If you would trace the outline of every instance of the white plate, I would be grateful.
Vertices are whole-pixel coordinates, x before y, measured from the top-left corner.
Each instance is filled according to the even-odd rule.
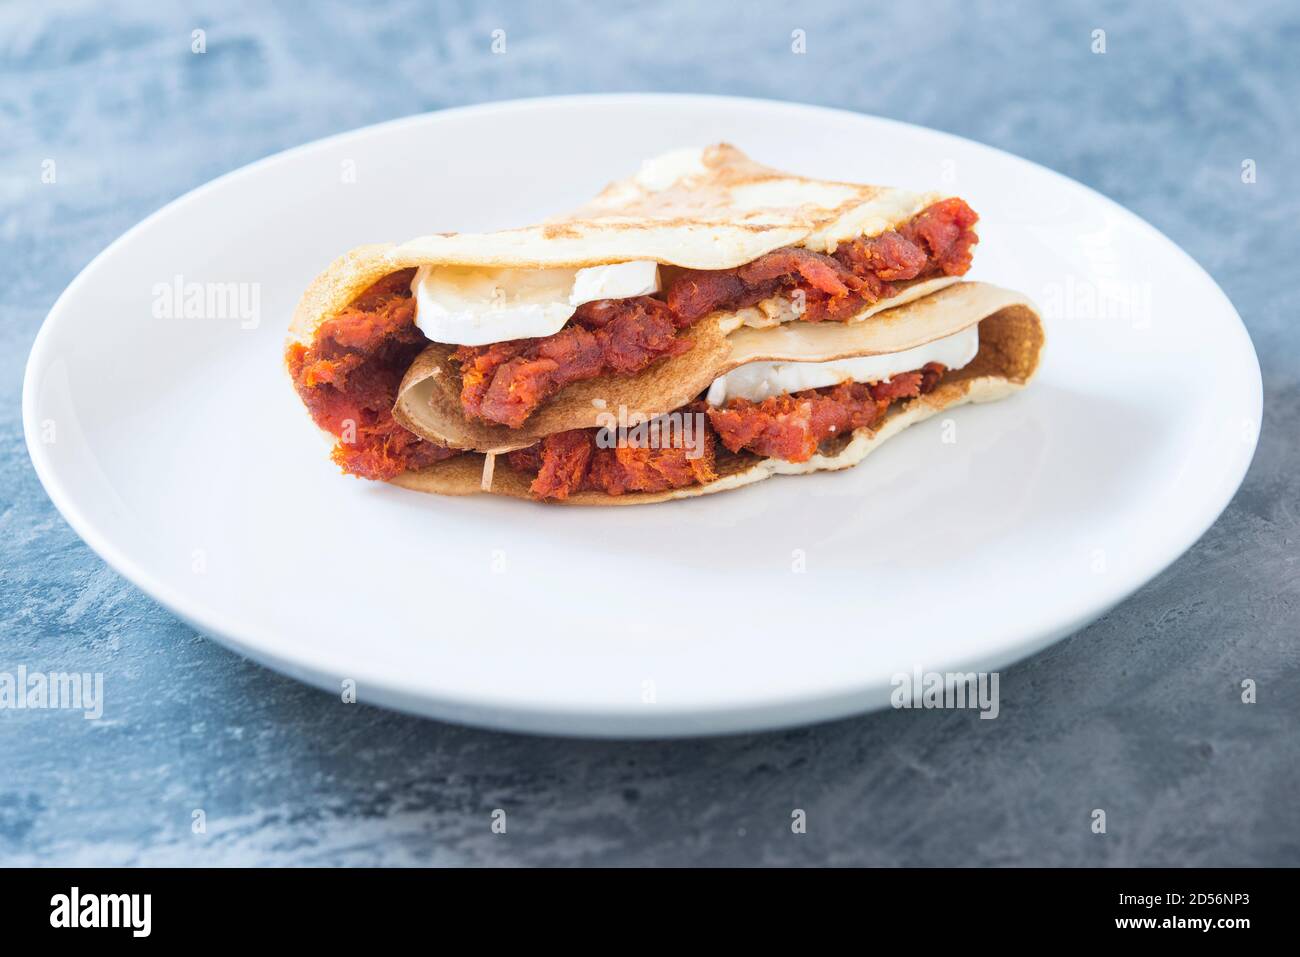
[[[24,387],[24,420],[30,453],[46,490],[69,523],[116,570],[203,632],[262,663],[336,692],[351,678],[362,700],[464,722],[537,732],[635,736],[726,732],[807,722],[885,706],[898,672],[997,670],[1092,621],[1172,562],[1213,522],[1239,485],[1253,453],[1261,409],[1260,369],[1240,319],[1219,288],[1184,252],[1134,215],[1077,183],[1016,157],[939,132],[835,110],[735,98],[620,95],[511,102],[420,116],[337,136],[260,161],[182,197],[130,231],[87,266],[55,304],[33,347]],[[775,479],[733,493],[643,508],[573,510],[489,497],[457,499],[421,495],[339,476],[280,366],[285,323],[302,288],[333,256],[354,245],[444,230],[484,230],[531,222],[573,205],[666,148],[729,140],[763,161],[801,174],[960,193],[983,215],[973,277],[1023,289],[1045,306],[1049,343],[1040,375],[1027,391],[998,404],[964,408],[912,428],[851,472]],[[156,318],[157,288],[182,276],[183,282],[257,284],[261,320]]]

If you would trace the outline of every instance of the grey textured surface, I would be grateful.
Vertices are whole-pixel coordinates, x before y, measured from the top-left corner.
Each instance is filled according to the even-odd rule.
[[[1300,863],[1300,574],[1297,561],[1300,388],[1297,99],[1300,94],[1300,20],[1288,4],[979,5],[746,4],[740,15],[721,4],[315,5],[41,4],[0,7],[0,383],[0,670],[99,670],[111,676],[113,692],[101,722],[70,712],[0,711],[0,863],[355,864],[1293,864]],[[1266,413],[1258,454],[1240,494],[1208,534],[1167,572],[1094,626],[1002,675],[1002,717],[980,722],[972,712],[894,712],[784,733],[683,742],[594,743],[493,734],[352,706],[259,668],[200,638],[107,568],[62,522],[36,481],[23,446],[18,400],[24,358],[47,308],[93,255],[145,214],[211,177],[288,146],[372,122],[440,107],[527,95],[622,90],[724,92],[837,105],[941,128],[1010,150],[1075,177],[1129,206],[1186,248],[1223,286],[1247,322],[1264,367]],[[489,34],[506,28],[509,54],[490,56]],[[1091,834],[1089,811],[1107,809],[1108,834]],[[58,187],[41,185],[41,162],[58,161]],[[789,54],[793,28],[807,30],[808,54]],[[1241,704],[1239,682],[1258,681],[1258,704]],[[207,30],[208,53],[190,55],[192,29]],[[791,809],[807,810],[808,834],[791,834]],[[509,813],[506,835],[490,832],[493,808]],[[1093,29],[1106,29],[1107,53],[1089,52]],[[1258,182],[1240,182],[1244,158],[1258,162]],[[191,833],[193,809],[206,811],[207,834]]]

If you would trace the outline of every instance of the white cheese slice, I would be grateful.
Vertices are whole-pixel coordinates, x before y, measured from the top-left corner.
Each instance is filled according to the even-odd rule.
[[[661,289],[656,261],[636,261],[578,269],[498,269],[482,267],[421,266],[411,284],[416,303],[416,324],[431,341],[459,345],[485,345],[520,338],[549,337],[563,328],[579,305],[602,299],[618,299],[653,294]]]
[[[716,379],[707,392],[707,403],[718,407],[731,399],[740,398],[758,401],[778,394],[832,386],[847,381],[866,383],[885,381],[900,373],[916,370],[931,362],[940,363],[950,369],[962,368],[973,360],[979,349],[978,326],[973,325],[959,332],[901,352],[834,360],[825,362],[754,362],[743,365]]]

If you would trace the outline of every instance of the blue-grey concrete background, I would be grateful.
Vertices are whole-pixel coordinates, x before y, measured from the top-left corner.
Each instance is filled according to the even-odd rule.
[[[1297,103],[1300,99],[1300,19],[1291,3],[1014,4],[562,3],[43,3],[0,6],[0,669],[105,671],[113,691],[101,722],[70,712],[0,711],[0,862],[214,864],[1300,864],[1300,575],[1297,567],[1300,377]],[[971,713],[895,712],[784,733],[685,742],[589,743],[488,733],[352,706],[250,664],[197,636],[95,558],[55,513],[28,464],[18,411],[22,366],[38,326],[59,292],[98,251],[143,216],[205,180],[283,148],[369,123],[446,106],[543,94],[632,89],[731,93],[837,105],[936,127],[1008,149],[1074,177],[1128,205],[1187,249],[1223,286],[1250,327],[1264,370],[1266,411],[1258,455],[1239,495],[1207,535],[1166,573],[1088,630],[1003,674],[1001,718],[989,723]],[[507,30],[508,54],[489,54],[490,32]],[[57,160],[58,187],[41,185],[41,162]],[[807,55],[788,52],[793,28],[807,31]],[[1258,704],[1240,703],[1241,679],[1258,682]],[[808,833],[791,834],[791,809],[807,810]],[[1107,834],[1091,833],[1091,809],[1107,809]],[[508,810],[507,834],[490,832],[492,809]],[[189,53],[193,29],[206,29],[207,54]],[[1258,182],[1241,183],[1242,160],[1257,161]],[[1106,30],[1107,53],[1090,52],[1096,28]],[[193,810],[205,810],[207,833],[192,834]]]

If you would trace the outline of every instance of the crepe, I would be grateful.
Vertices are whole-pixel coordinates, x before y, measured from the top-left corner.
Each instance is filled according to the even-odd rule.
[[[892,188],[809,179],[762,166],[728,143],[699,150],[678,151],[653,162],[635,176],[611,184],[587,206],[539,225],[490,233],[449,233],[429,235],[399,245],[390,243],[359,246],[333,262],[306,290],[289,324],[290,341],[308,345],[320,324],[344,308],[373,283],[400,269],[430,265],[525,268],[582,267],[645,259],[693,269],[717,270],[738,267],[779,248],[798,245],[824,253],[853,236],[874,236],[907,221],[943,196],[939,193],[917,193]],[[951,276],[927,283],[926,291],[957,281]]]
[[[980,324],[980,351],[968,366],[930,375],[915,398],[897,401],[864,428],[805,445],[802,455],[781,459],[718,447],[708,482],[655,492],[574,491],[553,494],[575,504],[633,504],[700,495],[747,485],[770,476],[849,467],[906,426],[952,405],[996,399],[1026,384],[1037,365],[1043,330],[1033,306],[1017,293],[959,279],[969,266],[975,215],[963,202],[943,195],[801,177],[763,166],[728,144],[678,151],[648,162],[637,175],[613,183],[583,208],[534,226],[482,234],[437,233],[405,242],[359,246],[330,264],[307,288],[290,321],[286,360],[300,395],[320,427],[338,439],[333,458],[348,472],[418,490],[460,495],[483,491],[522,497],[550,496],[509,463],[505,454],[601,425],[615,409],[634,423],[682,409],[699,398],[718,377],[751,362],[815,363],[904,352]],[[490,410],[470,394],[469,365],[484,353],[413,335],[412,320],[428,335],[454,343],[546,344],[561,333],[508,331],[501,314],[473,305],[474,338],[455,338],[451,328],[421,326],[411,293],[416,270],[442,284],[466,269],[506,270],[501,275],[547,276],[534,270],[593,270],[604,277],[626,264],[647,268],[678,283],[659,292],[609,291],[573,302],[615,307],[649,337],[657,322],[669,332],[631,365],[607,356],[599,367],[584,368],[574,352],[573,373],[521,400],[516,378],[491,383],[516,406]],[[581,323],[570,308],[569,339],[606,334],[605,318],[589,314]],[[523,374],[534,352],[487,359],[488,369]],[[837,311],[803,314],[803,288],[823,305],[833,300]],[[680,288],[701,299],[693,312],[673,300]],[[927,230],[936,222],[955,231],[945,246]],[[715,290],[734,280],[739,292],[719,295]],[[441,316],[442,300],[430,300],[430,317]],[[347,343],[374,333],[373,347]],[[361,432],[365,441],[343,437],[342,428]]]
[[[819,326],[794,330],[787,343],[765,346],[762,335],[747,337],[742,348],[755,352],[753,358],[783,358],[822,361],[840,356],[897,351],[937,338],[927,327],[933,319],[946,335],[978,322],[980,342],[978,354],[968,366],[946,373],[934,391],[894,405],[876,429],[859,429],[802,463],[720,450],[716,469],[720,477],[711,483],[657,492],[611,495],[597,491],[580,491],[563,500],[570,505],[635,505],[699,496],[743,487],[771,477],[853,467],[895,434],[944,410],[969,403],[997,401],[1025,387],[1036,372],[1045,340],[1041,319],[1033,304],[1020,294],[987,284],[963,283],[902,308],[874,329],[838,329]],[[489,480],[485,482],[485,455],[466,454],[422,470],[398,475],[392,483],[412,490],[450,495],[467,495],[485,492],[529,499],[530,476],[510,468],[503,457],[494,461]],[[862,350],[848,350],[848,340],[859,334]],[[824,330],[834,334],[823,338],[793,334]]]

